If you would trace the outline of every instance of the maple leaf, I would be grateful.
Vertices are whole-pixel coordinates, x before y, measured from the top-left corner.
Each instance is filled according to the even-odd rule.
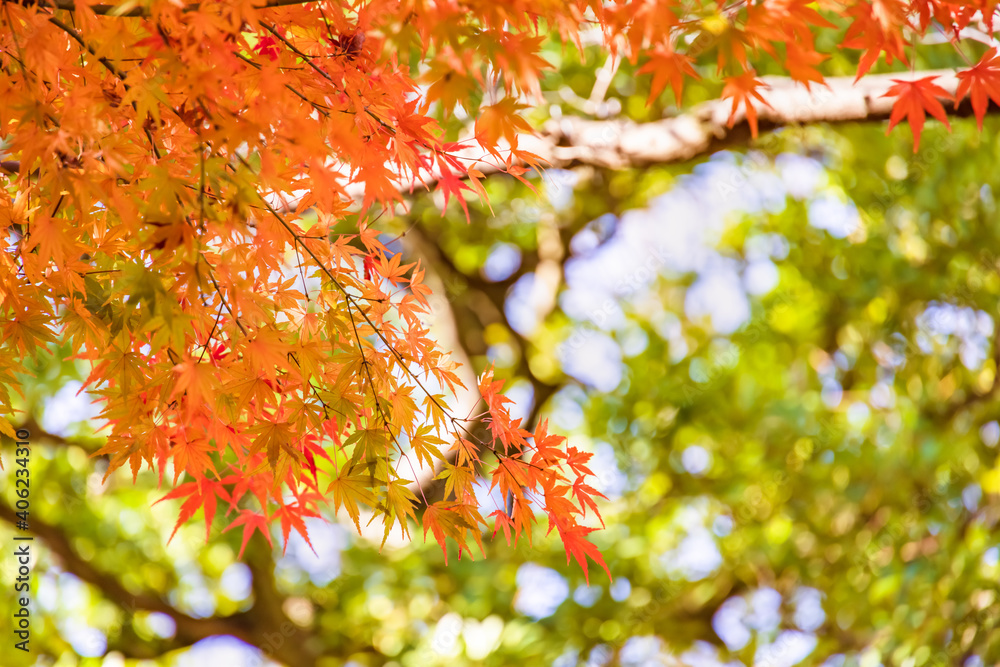
[[[586,514],[585,510],[589,507],[596,515],[604,528],[604,522],[593,496],[597,496],[607,500],[606,496],[592,487],[584,483],[582,477],[577,479],[573,486],[573,495],[577,498],[580,505],[584,510],[584,517]]]
[[[397,285],[404,280],[405,273],[415,265],[411,264],[401,264],[401,253],[395,253],[387,260],[384,255],[379,257],[379,261],[377,266],[378,272],[382,277],[390,281],[393,285]]]
[[[197,358],[189,358],[174,367],[176,379],[172,396],[187,393],[188,414],[206,403],[212,403],[216,393],[217,379],[215,367],[209,363],[200,363]]]
[[[209,470],[216,474],[215,468],[211,456],[215,449],[207,438],[201,437],[178,437],[172,441],[171,454],[174,460],[175,481],[182,472],[186,471],[192,474],[199,474],[204,470]],[[142,453],[141,449],[132,454],[139,454],[139,461],[132,461],[133,475],[137,472]]]
[[[323,447],[317,444],[310,439],[303,443],[304,447],[303,454],[306,460],[309,469],[313,476],[314,480],[318,483],[318,473],[315,458],[317,454],[331,463],[334,463],[334,461]]]
[[[511,530],[514,526],[512,519],[507,514],[504,510],[498,509],[493,512],[488,516],[495,517],[495,521],[493,535],[494,538],[498,529],[502,529],[504,533],[508,547],[511,542]]]
[[[516,85],[523,92],[528,92],[541,99],[541,91],[538,79],[539,71],[553,68],[538,52],[542,50],[542,45],[546,38],[544,34],[533,36],[526,35],[516,36],[510,32],[505,32],[499,41],[498,49],[493,50],[492,56],[496,71],[504,78],[506,92],[511,93]]]
[[[516,499],[524,496],[523,488],[533,486],[527,463],[513,458],[503,458],[493,471],[490,491],[497,486],[504,497],[511,493]]]
[[[283,447],[288,445],[293,436],[290,424],[286,422],[267,421],[249,431],[256,436],[248,453],[251,456],[262,449],[266,451],[268,463],[272,469],[277,468],[279,455]]]
[[[925,114],[929,113],[950,128],[945,109],[936,97],[950,99],[951,95],[941,87],[932,83],[938,76],[932,76],[910,81],[897,79],[892,79],[894,84],[882,97],[896,97],[889,120],[887,134],[906,116],[914,138],[914,153],[918,150],[920,137],[925,119]]]
[[[16,433],[14,428],[7,419],[0,418],[0,433],[6,435],[13,440],[17,440]]]
[[[878,59],[881,54],[885,53],[886,63],[891,65],[894,59],[906,63],[905,50],[906,42],[903,36],[903,28],[906,23],[906,8],[903,0],[875,0],[871,3],[862,0],[855,5],[847,9],[846,14],[854,18],[844,37],[842,44],[848,48],[859,48],[865,51],[858,64],[856,81],[866,74]]]
[[[291,505],[284,505],[277,510],[276,514],[280,519],[283,538],[283,555],[287,548],[290,532],[293,527],[302,537],[313,552],[317,557],[316,551],[309,538],[307,528],[302,517],[311,517],[318,518],[320,514],[302,507],[298,504]]]
[[[458,543],[460,555],[465,543],[465,531],[474,529],[457,509],[461,507],[461,503],[445,501],[439,501],[430,505],[425,509],[422,519],[425,542],[428,530],[432,531],[435,539],[443,550],[446,566],[448,561],[448,555],[445,538],[450,537]]]
[[[116,470],[128,462],[133,475],[133,483],[136,479],[143,460],[151,461],[150,453],[137,439],[127,440],[115,437],[109,437],[104,446],[94,452],[93,456],[105,455],[109,456],[108,468],[104,476],[105,481]],[[175,483],[183,469],[179,469],[174,478]]]
[[[573,471],[577,476],[585,475],[589,475],[593,476],[594,474],[586,465],[594,455],[591,453],[583,452],[572,446],[567,448],[566,463]]]
[[[468,166],[467,171],[468,181],[471,187],[477,194],[484,203],[486,203],[492,216],[494,212],[484,185],[480,182],[486,177],[475,165],[477,163],[473,163]]]
[[[258,330],[253,338],[245,343],[244,356],[248,363],[256,372],[264,375],[271,384],[272,388],[276,388],[277,382],[277,375],[280,370],[292,370],[287,357],[290,347],[287,343],[283,342],[280,332],[269,329]]]
[[[805,48],[792,41],[787,46],[787,53],[785,64],[792,79],[805,85],[807,90],[811,90],[811,83],[825,84],[824,76],[814,67],[831,57],[825,54],[821,54],[811,49]]]
[[[66,221],[58,218],[38,215],[34,216],[29,226],[29,232],[24,245],[25,252],[37,249],[39,256],[48,259],[55,263],[57,267],[64,268],[67,264],[68,258],[80,255],[81,249],[79,245],[75,243],[65,227]]]
[[[371,478],[365,474],[351,474],[351,469],[344,469],[330,484],[326,492],[333,492],[334,511],[339,511],[340,507],[344,507],[355,524],[359,534],[361,533],[360,522],[360,509],[357,503],[362,503],[373,508],[377,502],[371,488]]]
[[[462,180],[459,179],[457,174],[449,167],[445,164],[440,165],[440,173],[437,185],[437,190],[441,192],[444,198],[444,205],[442,208],[442,217],[446,212],[448,203],[453,196],[458,201],[464,211],[467,223],[471,222],[468,206],[462,194],[463,190],[473,191],[473,189]]]
[[[202,500],[198,483],[194,481],[188,482],[176,487],[162,498],[154,502],[154,505],[166,500],[179,498],[189,496],[188,500],[182,504],[178,519],[168,541],[168,545],[181,525],[183,525],[195,512],[202,505]]]
[[[443,111],[446,116],[451,114],[456,106],[470,98],[480,88],[481,82],[477,80],[474,71],[467,71],[463,64],[458,61],[451,47],[446,47],[430,65],[428,72],[421,79],[431,84],[426,91],[425,104],[428,106],[435,101],[440,101]]]
[[[240,514],[223,532],[227,532],[232,529],[240,525],[244,526],[241,548],[237,557],[242,559],[245,548],[254,531],[259,530],[264,535],[268,542],[268,544],[273,546],[268,528],[270,518],[263,514],[247,509],[243,509]]]
[[[454,465],[446,461],[442,470],[434,479],[445,479],[445,490],[443,494],[445,498],[452,496],[460,500],[464,498],[467,494],[471,493],[475,479],[475,472],[466,465]]]
[[[14,317],[3,322],[2,330],[3,340],[11,342],[15,349],[25,356],[34,355],[37,345],[43,345],[56,339],[50,330],[51,318],[47,317],[43,309],[27,309],[17,313]]]
[[[166,500],[179,498],[187,496],[187,500],[182,504],[178,519],[170,536],[168,543],[172,540],[178,529],[201,507],[204,511],[206,534],[206,542],[209,538],[211,525],[215,514],[217,503],[217,495],[229,502],[233,500],[224,487],[221,480],[200,479],[195,481],[185,483],[177,487],[163,497],[153,503],[154,505]]]
[[[346,439],[343,446],[355,445],[349,464],[353,466],[363,461],[387,453],[389,437],[386,429],[377,427],[373,429],[358,429]]]
[[[565,438],[561,436],[548,434],[548,419],[541,421],[537,427],[534,435],[535,447],[535,453],[531,460],[533,464],[540,464],[546,467],[553,465],[566,456],[565,452],[559,447],[566,442]]]
[[[457,451],[456,461],[460,465],[469,465],[474,462],[480,462],[477,445],[468,439],[459,437],[452,446],[451,451]]]
[[[966,94],[970,95],[973,110],[978,126],[981,132],[989,100],[1000,107],[1000,59],[997,55],[997,47],[992,47],[986,52],[975,66],[957,73],[959,81],[955,95],[956,110]]]
[[[413,483],[409,480],[403,479],[395,479],[388,483],[386,493],[386,514],[385,531],[381,546],[384,546],[394,524],[398,520],[400,524],[401,532],[404,537],[408,536],[407,517],[416,519],[414,508],[417,498],[407,485]]]
[[[732,127],[736,119],[738,107],[742,103],[745,110],[745,115],[750,126],[752,135],[755,139],[758,134],[757,113],[753,100],[755,99],[769,107],[771,105],[758,93],[758,88],[767,87],[761,81],[756,78],[756,71],[750,69],[741,75],[724,78],[725,84],[721,97],[732,99],[732,106],[727,126]]]
[[[563,519],[552,513],[549,513],[549,533],[554,526],[557,530],[566,550],[568,564],[571,557],[576,559],[584,571],[585,579],[589,586],[589,576],[587,559],[589,558],[604,569],[610,582],[611,578],[610,571],[596,546],[585,538],[596,529],[580,526],[567,519]]]
[[[673,90],[677,106],[681,105],[683,85],[685,77],[699,78],[692,65],[693,59],[685,54],[674,51],[671,47],[659,46],[651,54],[648,61],[638,70],[637,74],[651,73],[653,78],[647,104],[651,104],[661,93],[669,82]]]
[[[269,58],[270,60],[275,61],[277,60],[279,55],[278,42],[272,35],[265,35],[259,39],[258,44],[254,47],[254,51]]]
[[[432,468],[434,465],[434,459],[445,460],[438,446],[446,442],[430,434],[432,430],[430,426],[425,425],[420,427],[410,440],[410,445],[416,455],[418,463],[425,462],[427,466]]]
[[[520,103],[514,97],[507,97],[495,104],[481,108],[475,124],[475,131],[476,139],[481,146],[499,159],[504,159],[496,148],[498,141],[502,138],[506,140],[512,150],[518,147],[518,133],[531,133],[532,129],[525,119],[520,116],[518,112],[528,106]]]

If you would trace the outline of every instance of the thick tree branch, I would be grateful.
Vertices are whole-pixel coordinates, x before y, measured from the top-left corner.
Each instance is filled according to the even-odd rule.
[[[288,665],[313,665],[322,651],[322,645],[312,631],[296,626],[282,610],[285,597],[278,589],[274,576],[273,548],[258,534],[247,547],[246,562],[252,573],[253,606],[249,609],[229,616],[197,618],[182,612],[151,591],[131,592],[116,575],[102,570],[81,556],[72,545],[70,536],[64,527],[46,523],[33,515],[30,520],[30,532],[40,539],[58,559],[64,569],[100,590],[101,594],[125,612],[128,620],[123,624],[121,634],[110,638],[108,650],[118,650],[131,657],[142,659],[154,658],[168,652],[187,647],[203,639],[214,636],[230,635],[264,651],[267,656]],[[138,638],[129,620],[138,611],[160,612],[167,615],[175,622],[176,631],[173,637],[151,642]],[[15,526],[19,520],[14,509],[0,500],[0,520]]]
[[[104,437],[99,435],[89,436],[75,436],[67,437],[49,432],[42,427],[35,417],[31,416],[22,423],[16,425],[16,429],[27,429],[30,433],[29,440],[33,443],[40,442],[60,446],[77,446],[88,452],[93,452],[100,448]],[[0,441],[4,446],[12,445],[14,441],[6,436],[1,436]]]
[[[751,132],[742,107],[729,125],[732,103],[728,100],[711,100],[675,117],[641,124],[626,120],[593,121],[575,117],[566,117],[548,122],[537,137],[526,137],[521,144],[522,149],[538,154],[552,166],[564,167],[582,164],[613,169],[689,161],[750,140]],[[786,77],[761,77],[769,88],[762,94],[771,107],[758,105],[759,129],[764,132],[786,126],[820,123],[869,122],[882,121],[889,117],[895,99],[885,95],[895,80],[910,80],[937,75],[935,83],[953,95],[959,82],[955,70],[934,70],[891,74],[869,75],[854,83],[854,77],[834,77],[827,79],[828,88],[814,85],[810,91]],[[971,105],[967,99],[956,108],[951,104],[944,106],[950,115],[967,116],[971,114]],[[997,112],[997,106],[990,106],[990,112]]]
[[[652,122],[640,123],[625,119],[597,120],[568,116],[546,122],[534,136],[523,135],[519,139],[519,149],[538,155],[547,167],[566,168],[584,165],[615,170],[696,160],[724,149],[747,145],[753,138],[744,110],[740,108],[730,123],[731,100],[718,99],[700,104],[679,115]],[[957,70],[947,69],[868,75],[855,83],[853,77],[832,77],[827,79],[828,87],[813,85],[811,91],[787,77],[760,77],[770,87],[762,93],[770,106],[757,105],[759,133],[763,134],[782,127],[822,123],[879,122],[889,118],[895,97],[884,97],[895,81],[937,76],[934,82],[953,96],[958,86]],[[484,152],[468,137],[471,147],[454,153],[486,174],[502,171],[497,165],[481,161]],[[967,96],[956,108],[953,102],[943,105],[949,115],[963,117],[972,116],[971,102]],[[350,184],[345,191],[360,200],[364,194],[364,184]],[[432,188],[437,176],[433,175],[422,183]],[[410,191],[410,183],[399,183],[400,190]],[[987,111],[995,114],[1000,108],[991,104]]]
[[[40,538],[59,559],[65,569],[84,581],[97,587],[103,595],[130,615],[139,610],[163,613],[173,619],[176,625],[175,648],[187,646],[208,637],[216,635],[231,635],[251,644],[256,644],[255,629],[250,612],[242,612],[229,617],[195,618],[178,610],[153,593],[147,592],[131,593],[117,577],[99,569],[75,550],[65,532],[59,527],[47,523],[32,515],[30,521],[31,533]],[[5,502],[0,502],[0,520],[16,526],[18,520],[15,511]]]
[[[253,614],[258,637],[253,644],[269,652],[271,656],[289,665],[313,665],[318,656],[312,633],[294,624],[285,613],[284,604],[287,598],[279,589],[274,574],[275,567],[274,550],[261,534],[255,534],[246,553],[245,562],[252,572],[252,589],[254,597],[254,604],[249,613]],[[262,640],[260,635],[262,631],[271,632]]]
[[[503,306],[508,289],[519,277],[533,268],[537,262],[530,262],[507,281],[492,283],[464,273],[455,266],[434,235],[426,231],[418,219],[408,231],[406,239],[409,251],[423,259],[427,272],[425,280],[434,291],[433,306],[435,321],[442,321],[453,344],[448,348],[462,351],[463,368],[472,378],[468,395],[460,398],[457,414],[462,415],[464,407],[482,406],[474,376],[471,372],[471,358],[484,355],[486,351],[483,331],[491,323],[505,323]],[[520,361],[515,372],[531,381],[534,394],[531,409],[523,423],[526,428],[534,428],[542,408],[560,386],[542,381],[532,372],[526,358],[529,342],[515,331],[511,330],[521,348]],[[426,474],[417,480],[421,492],[432,502],[443,497],[445,481]],[[485,424],[478,421],[468,426],[476,435],[489,440]],[[453,463],[455,456],[454,452],[448,454],[448,461]]]

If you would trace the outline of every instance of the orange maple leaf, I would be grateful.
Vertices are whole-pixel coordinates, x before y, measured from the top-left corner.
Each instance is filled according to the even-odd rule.
[[[823,75],[814,67],[831,57],[826,54],[821,54],[809,48],[805,48],[791,41],[787,46],[787,56],[785,62],[787,68],[792,79],[804,85],[809,91],[812,83],[825,84]]]
[[[950,128],[945,110],[936,97],[951,99],[951,95],[941,87],[932,83],[937,77],[931,76],[911,81],[892,79],[895,84],[882,97],[897,97],[891,112],[887,134],[906,115],[914,138],[914,152],[918,151],[920,135],[923,128],[926,111]]]
[[[518,134],[522,132],[530,134],[532,129],[528,122],[517,113],[528,106],[517,103],[516,98],[508,97],[495,104],[481,108],[479,117],[475,124],[475,136],[481,146],[499,159],[503,159],[497,149],[497,143],[502,138],[506,140],[512,150],[518,147]]]
[[[751,129],[752,136],[756,138],[758,134],[757,113],[753,102],[754,98],[768,107],[772,106],[760,95],[757,89],[767,85],[756,78],[756,71],[751,69],[738,76],[724,77],[725,84],[722,94],[722,98],[732,98],[732,107],[727,126],[732,127],[735,121],[739,104],[743,102],[746,117]]]
[[[459,559],[465,547],[465,536],[466,530],[474,528],[458,511],[461,507],[461,503],[445,501],[439,501],[427,506],[422,519],[425,541],[428,530],[432,531],[434,537],[443,550],[446,566],[448,562],[448,554],[446,544],[446,537],[451,537],[459,544]]]
[[[647,100],[647,106],[660,95],[668,82],[670,82],[678,107],[681,103],[683,86],[685,75],[695,79],[699,78],[692,65],[693,60],[688,55],[676,52],[670,47],[660,46],[655,49],[646,63],[638,70],[637,74],[651,73],[653,79],[651,85],[650,94]]]

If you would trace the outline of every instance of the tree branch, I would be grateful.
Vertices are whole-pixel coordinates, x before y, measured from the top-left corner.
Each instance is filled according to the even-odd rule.
[[[218,635],[232,635],[251,645],[258,642],[250,612],[243,612],[227,617],[195,618],[178,610],[151,592],[131,593],[115,575],[100,570],[78,553],[62,529],[43,521],[32,515],[30,522],[31,532],[43,541],[59,559],[65,569],[84,581],[97,587],[105,597],[130,615],[139,610],[163,613],[173,619],[176,625],[175,648],[187,646],[208,637]],[[18,520],[15,511],[5,502],[0,502],[0,520],[16,526]]]
[[[285,597],[278,589],[274,576],[273,550],[263,537],[256,535],[246,550],[246,562],[252,573],[253,606],[249,609],[229,616],[197,618],[182,612],[151,591],[131,592],[114,574],[101,570],[80,555],[72,545],[71,537],[63,526],[49,524],[32,515],[30,522],[30,532],[44,542],[59,561],[64,569],[97,588],[103,596],[121,609],[129,619],[138,611],[160,612],[168,616],[175,622],[176,630],[174,637],[150,642],[139,638],[128,621],[123,623],[120,635],[109,639],[108,650],[118,650],[131,657],[147,660],[189,646],[203,639],[214,636],[229,635],[264,651],[267,656],[288,665],[313,665],[323,648],[313,631],[296,626],[282,610]],[[0,501],[0,520],[16,527],[19,520],[14,509],[5,502]]]
[[[44,429],[34,416],[30,416],[27,420],[15,426],[16,429],[27,429],[30,433],[29,440],[33,443],[40,442],[52,445],[67,447],[72,446],[80,447],[90,454],[100,448],[104,437],[100,435],[76,435],[68,437],[52,433]],[[11,445],[16,441],[6,436],[0,436],[0,442],[5,446]],[[103,456],[97,458],[107,458]]]
[[[626,120],[593,120],[572,116],[549,120],[533,135],[519,136],[519,148],[538,156],[548,167],[565,168],[584,165],[613,170],[692,161],[728,148],[747,145],[753,138],[744,110],[738,110],[730,125],[731,100],[716,99],[698,105],[674,117],[643,123]],[[810,91],[788,77],[765,76],[760,79],[770,87],[761,93],[771,106],[756,105],[760,134],[788,126],[822,123],[879,122],[889,119],[895,97],[884,97],[895,81],[937,76],[935,83],[954,96],[958,85],[957,70],[947,69],[868,75],[856,83],[853,77],[829,77],[826,87],[814,85]],[[480,161],[484,153],[470,136],[466,138],[473,146],[453,153],[485,174],[503,171],[498,165]],[[949,116],[964,117],[972,116],[971,101],[967,95],[957,107],[952,103],[944,107]],[[345,190],[359,200],[364,197],[364,184],[350,184]],[[433,174],[421,184],[430,188],[437,181],[437,175]],[[410,191],[410,183],[398,183],[399,190]],[[1000,108],[991,103],[987,112],[996,113]]]
[[[462,351],[463,368],[472,378],[469,391],[459,398],[458,414],[464,414],[464,408],[481,405],[475,377],[471,372],[471,358],[485,353],[483,330],[491,323],[505,323],[503,306],[507,290],[521,275],[533,269],[537,262],[529,263],[507,281],[492,283],[461,272],[441,247],[439,240],[425,229],[419,219],[408,229],[406,240],[412,253],[422,258],[426,267],[425,281],[433,290],[435,297],[432,301],[435,322],[442,322],[453,345],[448,348]],[[515,372],[529,380],[533,388],[532,407],[522,425],[527,428],[534,428],[542,408],[560,386],[542,381],[531,370],[526,358],[530,343],[512,328],[512,334],[521,348],[520,361]],[[416,480],[419,490],[432,502],[443,497],[445,481],[429,475],[422,475]],[[469,425],[474,433],[488,439],[488,432],[481,420]],[[454,463],[456,452],[446,454],[448,463]]]
[[[729,125],[732,101],[718,99],[700,104],[675,117],[644,123],[627,120],[589,120],[577,117],[565,117],[548,121],[537,135],[519,138],[519,147],[540,157],[551,166],[561,168],[583,165],[614,169],[689,161],[735,145],[746,144],[752,137],[744,110],[740,109]],[[953,96],[959,83],[954,69],[872,75],[867,75],[855,84],[853,77],[832,77],[827,79],[828,88],[814,85],[811,91],[787,77],[760,77],[769,87],[762,95],[771,106],[757,105],[759,128],[762,133],[786,126],[819,123],[874,122],[888,119],[895,98],[883,97],[896,80],[910,80],[937,75],[936,83]],[[967,98],[955,109],[954,104],[944,106],[950,115],[971,116],[971,104]],[[479,166],[481,172],[496,171],[492,166]],[[999,108],[992,104],[988,110],[994,114]]]

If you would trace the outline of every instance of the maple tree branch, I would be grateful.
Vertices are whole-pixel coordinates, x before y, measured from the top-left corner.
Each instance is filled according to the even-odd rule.
[[[291,622],[284,609],[287,598],[279,589],[275,576],[275,562],[273,548],[263,535],[258,533],[253,536],[246,552],[246,563],[252,574],[251,586],[254,598],[254,604],[250,611],[255,616],[254,620],[258,629],[257,636],[252,644],[264,648],[266,643],[275,643],[262,634],[270,629],[270,633],[280,632],[284,639],[280,644],[272,647],[274,657],[289,665],[306,665],[315,664],[316,657],[307,647],[311,632]]]
[[[216,635],[231,635],[251,644],[255,643],[255,638],[249,612],[241,612],[228,617],[196,618],[180,611],[149,591],[134,593],[127,589],[117,577],[99,569],[90,561],[81,556],[72,545],[68,536],[60,527],[44,522],[32,514],[30,521],[30,532],[43,541],[59,559],[65,569],[84,581],[97,587],[104,596],[130,615],[138,610],[164,613],[176,623],[176,640],[183,646],[189,645],[208,637]],[[14,509],[5,502],[0,500],[0,520],[16,526],[19,520]]]
[[[240,321],[238,317],[232,309],[224,296],[214,275],[213,267],[205,260],[207,267],[208,265],[209,276],[217,293],[219,294],[222,304],[232,317],[235,323],[246,338],[248,337],[248,333]],[[201,255],[199,255],[199,259],[202,259]]]
[[[463,436],[458,432],[461,430],[471,437],[478,440],[470,428],[461,424],[439,401],[412,370],[404,358],[379,327],[374,324],[357,302],[357,298],[350,294],[280,213],[262,196],[262,201],[271,214],[292,237],[292,243],[300,245],[312,259],[320,270],[326,275],[345,297],[349,313],[355,310],[372,329],[377,337],[383,342],[390,353],[407,376],[411,378],[419,389],[443,412],[448,415],[453,427],[453,433],[460,441]],[[401,453],[406,456],[389,427],[370,373],[355,321],[352,313],[350,319],[362,358],[363,366],[371,387],[376,407],[390,436]],[[253,169],[243,157],[237,154],[239,161],[253,174]],[[500,459],[508,457],[487,444],[488,448]],[[429,506],[422,484],[417,484],[426,506]],[[539,408],[543,400],[536,400],[534,410]],[[476,420],[476,426],[482,426],[482,420]],[[546,395],[545,399],[553,393],[554,389]]]
[[[332,84],[335,90],[339,92],[343,92],[338,83],[331,77],[329,73],[312,62],[312,57],[300,50],[293,44],[278,30],[272,25],[262,20],[261,25],[290,50],[301,58],[303,62]],[[388,124],[367,108],[361,110],[376,122],[391,135],[396,136],[396,129]],[[294,90],[292,91],[304,99],[306,98]],[[422,141],[420,145],[427,146]]]
[[[491,323],[504,321],[503,302],[508,286],[533,267],[529,262],[523,265],[520,271],[505,281],[492,283],[470,276],[459,270],[441,247],[439,240],[424,229],[418,217],[405,233],[409,240],[409,249],[416,255],[423,258],[427,273],[425,280],[430,285],[438,283],[433,292],[440,297],[435,303],[434,312],[435,319],[445,318],[453,343],[464,352],[466,365],[471,364],[471,358],[485,354],[483,330]],[[527,378],[531,382],[534,394],[531,408],[522,425],[532,431],[545,404],[561,386],[544,382],[531,371],[524,354],[527,349],[527,340],[512,330],[522,349],[521,360],[514,373]],[[435,477],[437,469],[432,474],[420,476],[416,486],[423,495],[433,501],[443,498],[446,481]],[[463,428],[471,438],[485,445],[498,459],[509,458],[488,445],[489,437],[486,424],[480,419],[474,419],[471,424]],[[463,298],[460,289],[462,281],[477,284],[490,289],[491,295],[468,286],[469,296]],[[483,400],[473,388],[470,395],[470,411],[477,411]],[[457,450],[445,453],[445,461],[453,465],[457,457]],[[487,315],[473,305],[484,303],[494,306]],[[443,267],[448,275],[441,275]]]
[[[126,74],[117,68],[117,66],[106,58],[98,55],[97,51],[91,45],[86,42],[77,30],[54,17],[50,17],[48,21],[62,30],[102,64],[106,68],[121,81],[126,90],[130,90],[130,86],[126,81]]]
[[[572,115],[546,121],[535,135],[519,135],[519,149],[537,155],[543,165],[559,168],[586,166],[615,170],[692,161],[722,150],[749,144],[753,137],[743,109],[738,110],[730,125],[731,100],[716,99],[695,106],[673,117],[641,123],[626,119],[592,120]],[[764,76],[759,78],[770,87],[761,93],[771,106],[757,105],[759,132],[763,134],[783,127],[825,123],[880,122],[889,118],[895,97],[883,97],[894,84],[892,80],[911,80],[931,76],[939,77],[934,83],[953,96],[958,86],[957,70],[946,69],[867,75],[855,84],[854,77],[829,77],[829,88],[814,84],[811,91],[787,77]],[[470,160],[482,174],[501,173],[506,167],[479,161],[482,150],[475,146],[456,152],[455,157]],[[953,101],[944,105],[946,112],[955,118],[972,116],[971,101],[967,95],[956,108]],[[364,194],[364,184],[350,184],[346,189],[351,196],[361,199]],[[434,172],[421,184],[432,188],[440,172]],[[1000,113],[1000,108],[991,103],[987,113]],[[410,190],[409,183],[399,183],[400,191]],[[468,174],[458,173],[457,178],[468,178]]]
[[[121,82],[126,92],[131,91],[131,86],[127,81],[127,74],[106,58],[99,55],[96,49],[85,40],[77,30],[54,17],[50,17],[48,21],[62,30],[74,40]],[[144,133],[150,142],[153,154],[159,160],[161,155],[150,129],[145,126]],[[183,117],[175,108],[168,106],[183,122]],[[131,103],[132,108],[138,113],[138,104],[134,99]],[[0,0],[1,3],[9,0]]]
[[[44,542],[58,559],[65,570],[99,589],[102,595],[121,609],[127,615],[120,638],[110,640],[108,650],[118,650],[137,658],[150,658],[191,645],[208,637],[228,635],[265,650],[276,659],[288,665],[313,665],[317,657],[308,645],[313,633],[292,623],[282,608],[286,597],[279,590],[275,580],[273,551],[261,535],[256,535],[247,554],[246,563],[252,574],[253,605],[249,609],[228,616],[194,617],[179,610],[151,591],[132,592],[114,575],[99,569],[76,551],[65,528],[41,521],[33,514],[30,520],[30,532]],[[172,638],[151,642],[139,638],[131,627],[131,619],[137,611],[162,612],[174,621],[176,630]],[[0,520],[15,527],[20,520],[12,507],[0,499]]]
[[[284,87],[308,104],[321,115],[328,118],[330,115],[330,109],[310,99],[297,89],[290,84],[284,83]],[[233,55],[242,60],[252,67],[258,70],[262,69],[261,65],[250,58],[236,51],[232,51]],[[351,114],[351,112],[346,110],[341,110],[342,113]]]
[[[547,122],[536,137],[523,137],[520,148],[538,155],[551,166],[566,167],[581,164],[613,169],[690,161],[728,147],[747,143],[752,137],[745,113],[741,107],[730,123],[731,101],[718,99],[700,104],[675,117],[644,123],[622,120],[594,121],[576,117],[565,117]],[[889,118],[895,98],[885,96],[896,80],[910,80],[937,75],[936,83],[953,96],[959,83],[955,70],[934,70],[870,75],[855,83],[853,77],[832,77],[827,79],[828,87],[814,85],[810,91],[787,77],[760,77],[769,86],[762,94],[770,106],[757,105],[760,133],[787,126],[821,123],[870,122],[881,121]],[[971,104],[967,98],[956,109],[953,103],[944,107],[950,115],[971,116]],[[990,112],[996,112],[998,108],[991,105]]]
[[[316,264],[319,269],[326,275],[344,296],[349,308],[353,306],[367,324],[371,326],[378,338],[384,343],[403,371],[412,379],[425,395],[429,397],[442,411],[447,412],[414,372],[410,368],[408,363],[379,327],[374,324],[358,303],[358,298],[350,294],[340,282],[282,216],[267,200],[262,198],[263,202],[268,210],[293,238],[293,244],[299,244]],[[242,156],[236,155],[241,163],[253,173],[253,169]]]
[[[506,322],[504,311],[508,290],[523,276],[535,270],[539,264],[537,255],[522,263],[518,271],[502,281],[491,282],[480,277],[463,272],[441,248],[440,238],[430,233],[418,217],[412,228],[419,253],[426,257],[428,266],[443,267],[449,274],[442,278],[447,290],[446,296],[455,310],[460,310],[461,328],[466,335],[460,342],[470,357],[485,354],[486,350],[484,346],[477,349],[469,349],[470,338],[478,333],[478,340],[483,340],[482,330],[493,322]],[[533,387],[537,403],[543,403],[561,386],[543,380],[533,372],[527,360],[527,354],[530,344],[527,338],[507,324],[507,328],[521,350],[520,359],[515,372],[529,380]],[[472,292],[471,297],[459,300],[459,290],[463,282],[465,289]],[[569,257],[564,254],[563,262]]]
[[[68,437],[49,432],[33,416],[16,426],[17,429],[25,429],[29,431],[31,441],[62,447],[79,447],[90,453],[99,449],[102,436],[95,435],[91,436],[72,436]],[[1,436],[0,440],[7,446],[15,441],[7,436]]]

